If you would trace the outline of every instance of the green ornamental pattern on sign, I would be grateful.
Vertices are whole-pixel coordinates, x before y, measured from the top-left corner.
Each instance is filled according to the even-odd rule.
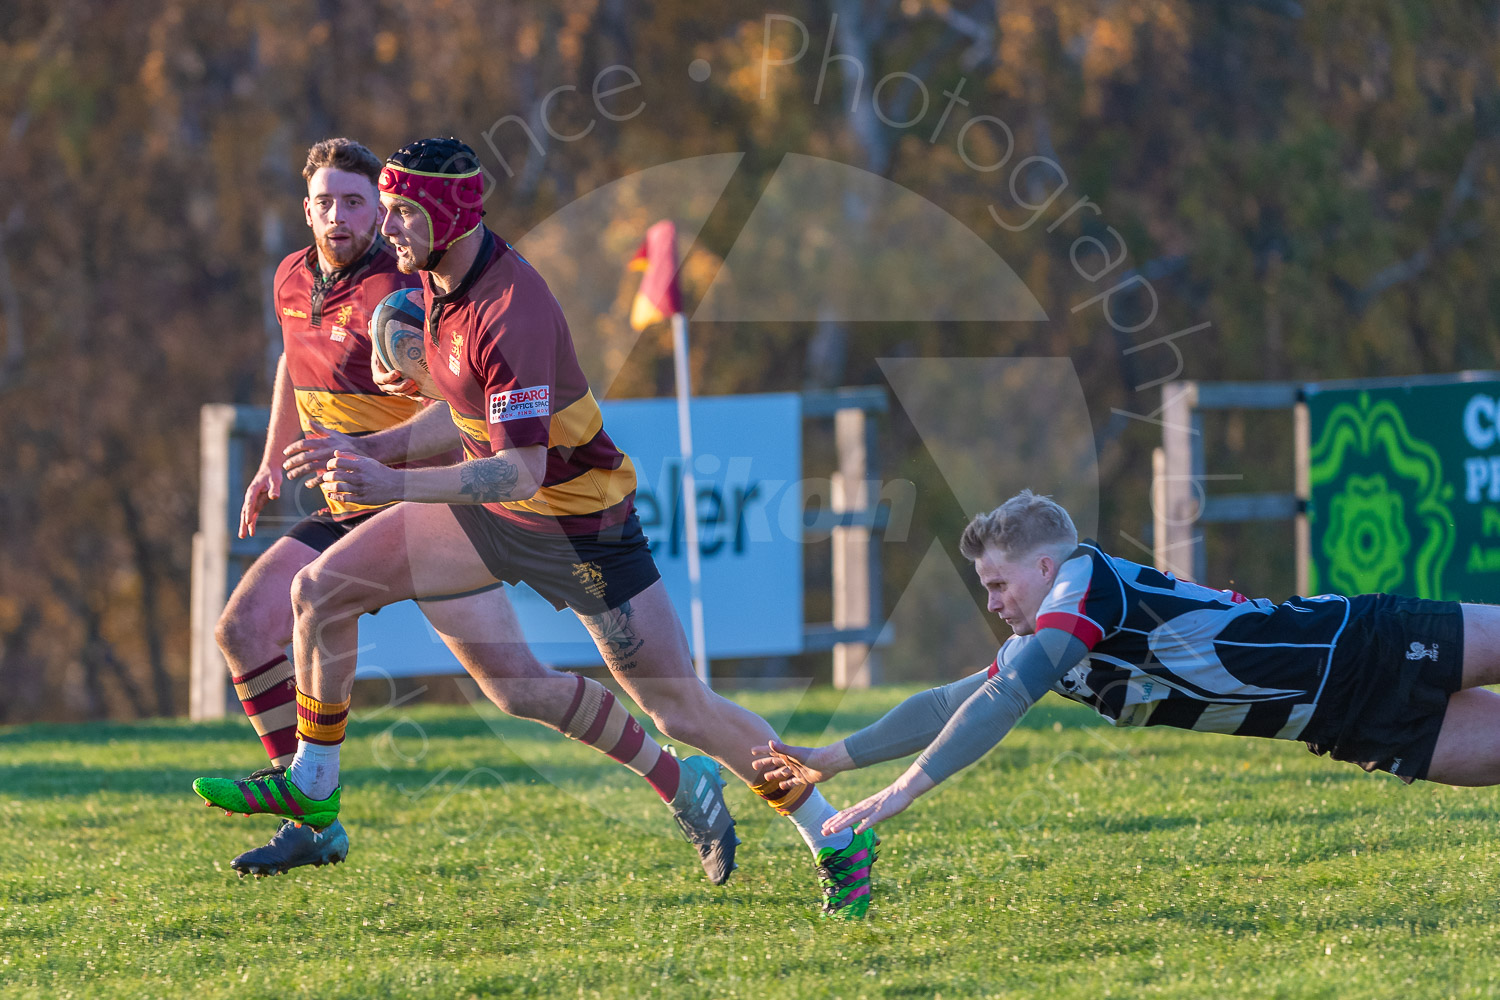
[[[1444,420],[1462,413],[1464,396],[1472,395],[1476,388],[1472,384],[1381,390],[1322,391],[1309,395],[1311,425],[1309,525],[1311,529],[1309,589],[1313,593],[1331,592],[1348,595],[1383,592],[1437,599],[1458,599],[1460,590],[1447,572],[1460,534],[1452,507],[1456,490],[1450,478],[1463,462],[1461,455],[1445,465],[1444,456],[1466,447],[1460,419]],[[1435,391],[1448,394],[1439,404],[1428,396]],[[1464,599],[1477,599],[1471,585],[1465,587]],[[1500,588],[1490,583],[1491,593],[1500,593]]]
[[[1405,506],[1401,494],[1390,489],[1384,475],[1367,476],[1349,475],[1345,491],[1331,498],[1330,529],[1322,537],[1322,550],[1328,561],[1330,582],[1347,593],[1389,592],[1401,584],[1405,576],[1405,563],[1411,547],[1411,534],[1403,523]]]

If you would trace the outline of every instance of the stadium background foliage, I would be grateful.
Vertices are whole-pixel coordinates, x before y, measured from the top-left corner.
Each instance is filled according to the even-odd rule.
[[[981,324],[704,324],[695,329],[695,384],[712,394],[882,382],[878,357],[1070,356],[1088,397],[1099,453],[1101,538],[1145,534],[1153,425],[1118,413],[1150,414],[1158,399],[1137,388],[1172,372],[1164,352],[1125,353],[1149,336],[1116,333],[1095,309],[1072,311],[1089,293],[1068,255],[1076,239],[1115,228],[1160,295],[1159,333],[1211,324],[1182,343],[1185,376],[1209,379],[1328,379],[1492,367],[1500,340],[1500,258],[1489,252],[1500,217],[1500,5],[1213,0],[1118,4],[1094,0],[839,3],[833,52],[855,56],[865,73],[854,113],[847,62],[822,65],[833,11],[828,3],[794,2],[764,9],[724,0],[584,0],[562,4],[295,2],[140,0],[126,4],[24,1],[10,6],[0,37],[0,443],[0,722],[176,714],[186,705],[189,538],[197,516],[197,409],[206,402],[263,402],[268,394],[266,274],[302,240],[300,154],[313,139],[347,133],[382,153],[418,135],[455,133],[482,148],[481,133],[508,114],[528,115],[557,86],[588,88],[602,67],[625,64],[641,76],[645,112],[621,123],[593,113],[587,100],[556,102],[556,130],[586,137],[536,150],[514,131],[495,135],[514,177],[484,154],[499,183],[487,206],[491,226],[515,239],[582,194],[636,170],[698,154],[744,150],[747,155],[687,264],[684,292],[695,302],[784,153],[831,157],[889,177],[964,221],[1013,265],[1052,320],[998,332]],[[1053,159],[1100,209],[1011,232],[992,223],[988,207],[1007,202],[1003,175],[975,172],[948,141],[929,142],[943,98],[962,80],[967,108],[1008,122],[1020,151]],[[1292,421],[1228,416],[1208,424],[1215,470],[1244,476],[1240,491],[1290,487]],[[1291,592],[1291,527],[1272,525],[1218,530],[1210,536],[1209,573],[1219,584],[1278,597]],[[887,607],[907,587],[932,538],[950,550],[968,512],[941,491],[921,496],[910,540],[886,550]],[[670,344],[663,329],[634,344],[611,392],[618,397],[670,391]],[[941,482],[920,438],[897,411],[884,429],[887,477]],[[959,607],[910,638],[938,677],[975,665],[948,637],[975,609]],[[803,59],[763,74],[767,13],[805,24],[812,45]],[[871,123],[870,85],[900,71],[884,96],[911,116],[917,79],[936,103],[908,129]],[[805,657],[765,668],[818,676],[827,658]],[[808,574],[826,568],[827,551],[808,551]],[[686,72],[696,58],[713,68],[702,82]],[[622,269],[617,305],[626,312],[631,289]],[[638,230],[597,235],[631,247]]]

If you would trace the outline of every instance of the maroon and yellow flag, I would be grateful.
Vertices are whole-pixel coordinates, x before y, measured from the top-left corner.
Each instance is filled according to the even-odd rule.
[[[645,239],[629,266],[633,270],[643,270],[645,274],[632,306],[630,322],[633,329],[640,331],[654,323],[665,320],[682,309],[682,299],[677,279],[676,234],[674,222],[663,220],[651,226],[647,231]]]

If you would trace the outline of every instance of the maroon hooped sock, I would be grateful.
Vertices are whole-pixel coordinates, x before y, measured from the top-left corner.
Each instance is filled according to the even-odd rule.
[[[297,751],[297,722],[295,676],[294,667],[284,654],[246,673],[231,678],[235,690],[273,765],[288,765]]]
[[[611,692],[596,681],[579,676],[572,702],[558,728],[567,736],[594,747],[645,779],[665,801],[670,803],[678,790],[680,770],[677,759],[664,751]]]

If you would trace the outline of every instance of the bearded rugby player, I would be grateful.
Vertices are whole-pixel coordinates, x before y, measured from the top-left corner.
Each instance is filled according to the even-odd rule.
[[[242,874],[273,875],[299,866],[338,863],[348,854],[348,835],[340,822],[304,823],[284,774],[297,753],[299,731],[313,740],[328,733],[327,712],[312,713],[297,692],[293,666],[283,651],[293,636],[292,585],[299,572],[335,546],[359,544],[360,529],[392,503],[359,503],[317,480],[334,453],[365,455],[400,468],[451,464],[458,456],[458,436],[444,404],[429,405],[385,393],[373,382],[370,318],[390,293],[419,286],[419,278],[403,272],[378,230],[383,213],[376,188],[382,162],[366,148],[350,139],[328,139],[310,148],[303,173],[309,189],[303,206],[315,245],[289,255],[278,268],[273,291],[285,347],[277,368],[269,430],[261,465],[248,487],[240,518],[240,536],[253,534],[265,502],[279,496],[283,477],[321,487],[328,506],[300,520],[255,561],[232,595],[215,631],[242,702],[272,764],[241,781],[221,782],[204,799],[234,812],[261,812],[268,803],[284,804],[283,824],[268,844],[236,857],[230,864]],[[420,605],[429,621],[491,700],[507,713],[543,723],[592,746],[644,778],[670,807],[688,839],[697,846],[709,878],[720,885],[733,867],[733,851],[718,847],[733,825],[721,796],[717,765],[702,756],[679,761],[659,745],[598,681],[544,668],[519,641],[513,610],[497,580],[472,587],[428,590]],[[348,714],[347,690],[338,711]]]

